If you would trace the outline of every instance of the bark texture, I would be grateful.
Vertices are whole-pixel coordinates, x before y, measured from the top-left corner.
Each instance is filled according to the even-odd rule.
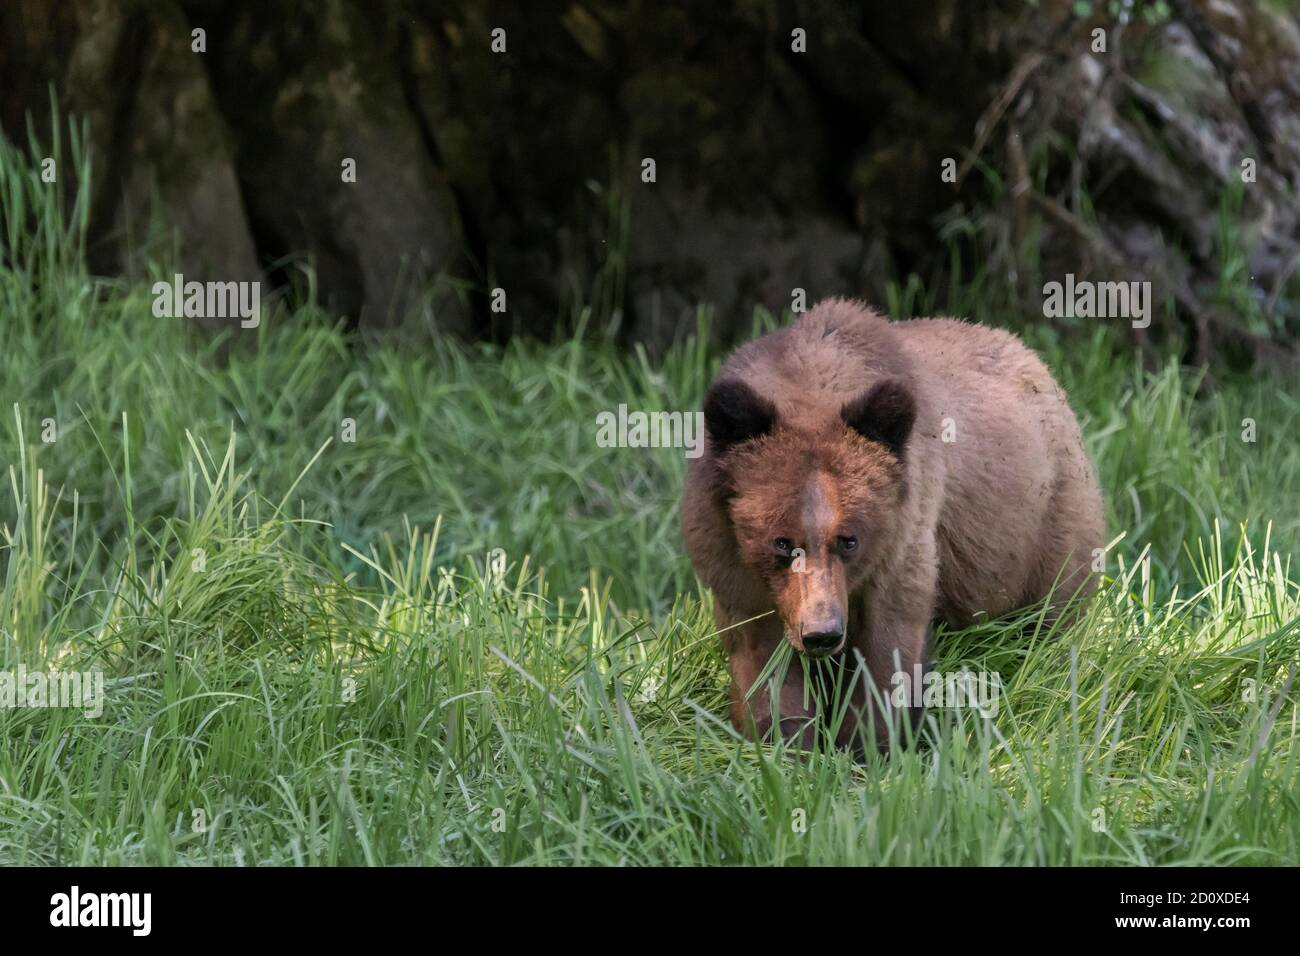
[[[470,338],[564,330],[582,304],[653,348],[694,327],[697,304],[712,304],[722,336],[747,330],[754,305],[789,307],[793,288],[886,301],[890,282],[913,273],[943,289],[956,261],[980,264],[1024,320],[1042,321],[1042,283],[1054,279],[1147,280],[1176,307],[1134,335],[1144,348],[1175,332],[1192,362],[1288,360],[1299,324],[1294,275],[1300,256],[1300,32],[1294,12],[1263,0],[1124,2],[919,0],[857,4],[738,0],[678,10],[656,2],[327,1],[314,6],[259,0],[8,0],[0,9],[0,124],[11,140],[25,140],[28,116],[48,143],[49,99],[89,124],[94,183],[93,266],[107,272],[137,270],[172,226],[185,273],[226,279],[260,275],[274,284],[313,284],[324,306],[370,328],[419,320]],[[507,312],[489,309],[491,288],[506,290]],[[342,182],[343,160],[356,161],[356,183]],[[957,161],[957,183],[941,177],[947,159]],[[193,51],[193,30],[204,30],[206,52]],[[654,159],[655,182],[643,182],[644,160]],[[504,30],[505,52],[492,50],[495,29]]]

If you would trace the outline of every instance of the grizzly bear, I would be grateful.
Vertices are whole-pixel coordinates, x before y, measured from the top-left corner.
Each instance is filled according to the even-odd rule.
[[[828,666],[805,667],[793,660],[777,693],[751,691],[783,638],[806,658],[829,658],[830,669],[858,674],[837,706],[837,745],[863,747],[871,725],[877,747],[886,748],[898,716],[919,717],[915,707],[895,712],[888,700],[897,673],[923,674],[934,620],[958,627],[1051,597],[1054,609],[1093,590],[1095,554],[1105,545],[1101,495],[1072,410],[1046,366],[1009,332],[950,319],[889,321],[859,302],[830,298],[790,325],[739,348],[726,360],[704,399],[705,449],[689,463],[680,516],[687,550],[699,577],[713,592],[717,627],[729,657],[732,723],[740,730],[771,734],[773,696],[779,706],[778,733],[807,748],[829,721],[804,683],[805,672],[825,676]],[[879,693],[871,693],[862,666]]]

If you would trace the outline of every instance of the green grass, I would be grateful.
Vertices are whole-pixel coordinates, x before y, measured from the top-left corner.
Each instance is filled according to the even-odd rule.
[[[108,688],[102,717],[67,709],[0,709],[0,864],[559,864],[1295,864],[1300,861],[1300,734],[1293,669],[1300,658],[1300,574],[1289,564],[1300,536],[1300,401],[1286,383],[1224,379],[1210,398],[1197,398],[1194,378],[1173,364],[1150,376],[1111,334],[1064,342],[1042,329],[1026,330],[1068,387],[1103,478],[1115,544],[1102,599],[1064,634],[1006,620],[940,636],[937,666],[999,672],[1005,685],[997,718],[933,710],[921,745],[860,764],[834,751],[800,759],[738,738],[725,723],[726,662],[676,531],[681,452],[595,447],[597,411],[695,408],[720,357],[700,335],[653,363],[589,330],[564,342],[471,346],[442,341],[353,344],[310,304],[276,311],[230,346],[151,315],[148,285],[95,281],[84,273],[82,205],[64,208],[7,145],[0,153],[0,471],[9,481],[0,503],[0,669],[102,670]],[[507,555],[503,576],[487,568],[495,548]],[[1257,442],[1241,441],[1243,418],[1256,421]]]

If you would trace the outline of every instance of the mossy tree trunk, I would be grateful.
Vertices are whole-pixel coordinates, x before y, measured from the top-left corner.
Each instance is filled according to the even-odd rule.
[[[655,3],[327,2],[315,10],[243,0],[11,0],[0,9],[0,122],[11,139],[25,140],[26,115],[47,128],[51,84],[62,108],[88,120],[95,159],[94,266],[128,272],[159,256],[145,244],[155,211],[176,228],[185,272],[304,285],[308,262],[323,305],[369,327],[419,320],[456,334],[493,337],[563,330],[583,303],[654,347],[693,327],[696,304],[712,304],[722,336],[743,333],[755,305],[788,308],[794,289],[888,300],[891,279],[916,273],[933,289],[947,289],[955,261],[983,264],[989,284],[1014,291],[999,304],[1028,322],[1042,319],[1042,282],[1070,273],[1081,279],[1149,281],[1176,309],[1133,334],[1148,350],[1176,331],[1190,361],[1286,359],[1300,323],[1293,279],[1299,255],[1295,192],[1300,172],[1300,29],[1287,7],[1253,0],[972,2],[941,0],[849,5],[791,2],[705,4],[687,14]],[[506,290],[506,312],[491,310],[491,289]],[[357,182],[344,182],[341,165],[354,159]],[[957,182],[942,177],[948,159],[957,161]],[[654,159],[654,182],[644,182],[645,159]],[[961,309],[943,296],[926,306]],[[492,50],[498,27],[506,50]]]

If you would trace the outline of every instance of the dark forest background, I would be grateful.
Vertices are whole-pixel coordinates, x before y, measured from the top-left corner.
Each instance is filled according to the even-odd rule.
[[[960,311],[963,290],[976,284],[1008,323],[1042,317],[1042,283],[1053,279],[1148,280],[1168,307],[1149,330],[1128,331],[1149,354],[1168,339],[1190,364],[1292,364],[1300,313],[1294,276],[1300,253],[1300,28],[1291,4],[1250,0],[831,3],[748,0],[669,7],[656,2],[327,2],[311,5],[245,0],[7,0],[0,9],[0,123],[10,140],[50,142],[52,108],[87,124],[93,179],[89,257],[100,274],[143,274],[162,261],[195,278],[254,278],[317,293],[324,308],[367,330],[419,320],[463,337],[495,339],[568,330],[580,307],[655,350],[696,324],[697,305],[711,305],[723,340],[747,331],[755,305],[780,313],[800,286],[810,298],[851,293],[885,306],[910,287],[930,290],[916,307]],[[490,310],[491,288],[507,290],[507,311]],[[342,159],[356,159],[357,182],[341,182]],[[792,30],[806,30],[807,53],[792,52]],[[656,160],[656,183],[641,181],[643,158]],[[957,161],[958,182],[940,179],[945,159]],[[205,30],[206,53],[192,53],[192,30]],[[506,52],[492,52],[493,29],[505,29]]]

